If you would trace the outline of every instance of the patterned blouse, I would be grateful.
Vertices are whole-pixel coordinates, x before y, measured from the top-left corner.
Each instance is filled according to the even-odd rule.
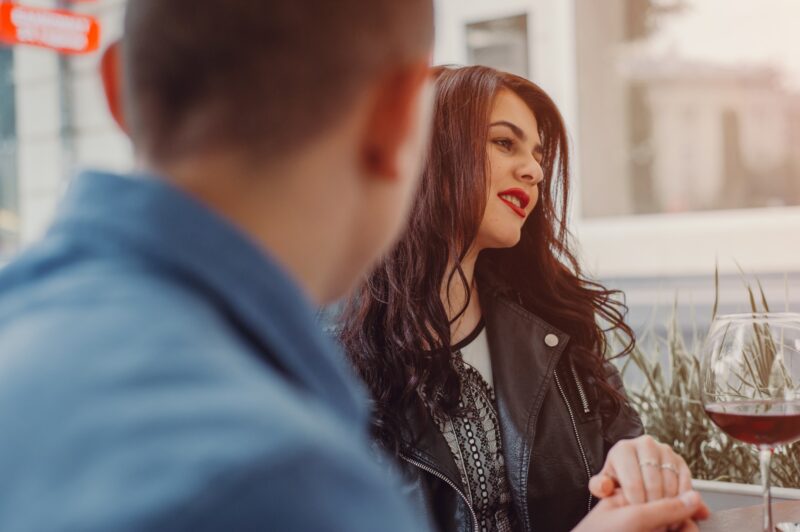
[[[460,350],[474,341],[483,329],[482,322],[470,336],[454,347],[455,353],[453,363],[461,383],[461,394],[459,404],[459,415],[435,420],[449,447],[461,476],[462,483],[466,488],[466,493],[475,511],[481,532],[504,532],[513,530],[513,507],[504,464],[500,430],[493,389],[476,369],[463,360]]]

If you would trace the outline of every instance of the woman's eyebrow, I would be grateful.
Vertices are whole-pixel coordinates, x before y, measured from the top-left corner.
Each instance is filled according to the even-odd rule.
[[[490,127],[497,126],[505,126],[509,128],[520,140],[524,142],[527,138],[527,137],[523,130],[516,125],[508,121],[503,120],[495,122],[490,124]]]

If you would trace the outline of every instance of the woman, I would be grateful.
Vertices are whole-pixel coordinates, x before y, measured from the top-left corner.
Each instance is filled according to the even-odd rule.
[[[604,358],[608,330],[627,341],[626,353],[634,342],[631,331],[623,321],[624,306],[612,299],[614,293],[583,277],[570,247],[566,225],[570,175],[565,128],[555,104],[540,88],[522,78],[485,67],[436,68],[436,103],[431,151],[407,233],[346,306],[340,340],[374,397],[374,430],[379,443],[398,458],[412,489],[441,530],[567,530],[576,525],[595,503],[588,490],[589,479],[603,467],[602,495],[620,485],[628,502],[642,502],[688,490],[689,476],[684,462],[667,447],[644,437],[612,447],[617,442],[642,435],[641,421],[627,403],[619,374]]]

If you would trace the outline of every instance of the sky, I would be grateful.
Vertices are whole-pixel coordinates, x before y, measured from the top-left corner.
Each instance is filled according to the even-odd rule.
[[[731,65],[742,64],[768,64],[779,68],[783,73],[787,86],[800,90],[800,0],[686,0],[687,9],[676,14],[663,17],[658,31],[651,41],[652,50],[674,53],[684,58],[719,62]]]

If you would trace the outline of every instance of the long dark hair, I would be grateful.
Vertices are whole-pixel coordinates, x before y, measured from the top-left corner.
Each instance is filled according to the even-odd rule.
[[[400,448],[409,408],[426,408],[431,414],[455,413],[461,386],[451,362],[451,323],[440,297],[443,279],[463,283],[466,293],[470,291],[459,265],[476,237],[486,203],[488,159],[486,147],[491,107],[499,90],[511,90],[525,101],[536,117],[543,146],[542,166],[545,178],[539,186],[539,202],[522,228],[521,240],[514,248],[483,250],[476,265],[476,273],[488,272],[507,280],[525,307],[571,336],[569,355],[581,375],[594,377],[600,389],[617,409],[621,396],[607,383],[603,366],[607,331],[615,330],[628,340],[620,355],[629,352],[633,345],[633,333],[623,320],[626,309],[612,291],[584,277],[572,250],[566,225],[570,178],[567,138],[563,120],[551,98],[536,85],[523,78],[486,67],[476,66],[456,68],[435,68],[436,90],[432,144],[407,231],[392,252],[380,263],[344,307],[340,339],[350,359],[369,388],[374,401],[374,433],[382,443],[396,453]],[[446,271],[454,258],[457,267]]]

